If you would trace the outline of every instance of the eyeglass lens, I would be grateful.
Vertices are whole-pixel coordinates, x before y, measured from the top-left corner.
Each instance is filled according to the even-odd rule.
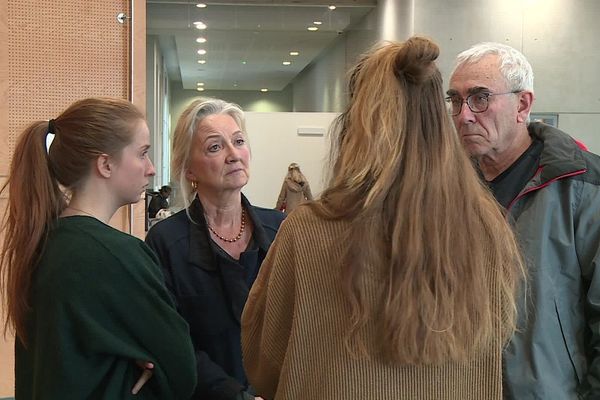
[[[448,101],[450,104],[451,114],[454,116],[460,114],[462,107],[463,103],[467,103],[467,105],[472,112],[476,113],[480,113],[486,111],[488,107],[488,103],[489,93],[475,93],[470,95],[464,100],[459,96],[452,96],[448,97]]]

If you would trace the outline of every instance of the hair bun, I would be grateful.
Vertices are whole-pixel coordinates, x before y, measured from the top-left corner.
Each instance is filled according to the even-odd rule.
[[[395,60],[395,72],[398,77],[403,77],[409,82],[415,84],[420,84],[429,80],[437,71],[434,62],[439,56],[439,48],[432,40],[422,37],[410,37],[399,50]]]

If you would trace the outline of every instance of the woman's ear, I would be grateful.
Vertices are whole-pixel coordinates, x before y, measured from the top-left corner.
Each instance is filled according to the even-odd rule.
[[[185,174],[186,179],[189,181],[195,181],[196,179],[196,178],[190,170],[188,169]]]
[[[112,171],[113,167],[112,163],[111,158],[108,154],[102,154],[96,158],[96,169],[99,175],[105,178],[110,178]]]

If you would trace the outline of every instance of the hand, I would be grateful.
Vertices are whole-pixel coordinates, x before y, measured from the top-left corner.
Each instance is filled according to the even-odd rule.
[[[256,395],[255,400],[264,400],[262,397],[258,396],[257,397]]]
[[[153,372],[154,364],[150,362],[137,360],[136,363],[143,371],[140,377],[133,387],[131,392],[134,396],[139,392],[144,385],[152,376]]]

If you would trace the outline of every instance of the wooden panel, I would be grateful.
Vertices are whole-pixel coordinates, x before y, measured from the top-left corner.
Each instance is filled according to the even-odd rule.
[[[8,65],[8,0],[0,0],[0,177],[8,174],[9,159],[8,136]]]
[[[108,96],[128,98],[128,24],[119,24],[115,17],[119,11],[128,12],[126,0],[107,0],[99,2],[52,0],[41,3],[34,0],[11,0],[8,7],[9,44],[8,48],[9,72],[9,131],[8,142],[11,155],[19,132],[32,121],[52,118],[74,101],[83,98],[93,96]]]
[[[146,0],[133,0],[132,24],[133,34],[132,81],[131,102],[145,112],[146,106],[146,8]],[[145,203],[143,198],[141,201],[133,205],[133,224],[131,232],[134,236],[143,239],[145,235]],[[129,226],[129,217],[126,225]]]
[[[133,0],[133,69],[132,94],[131,99],[132,103],[139,107],[140,109],[145,111],[146,107],[146,16],[146,0]]]
[[[0,0],[0,187],[4,184],[6,175],[8,174],[9,159],[8,138],[8,0]],[[5,336],[0,334],[0,397],[14,396],[14,378],[13,374],[14,356],[14,339],[12,335]],[[0,200],[0,219],[3,216],[6,205],[6,197],[5,193]],[[0,321],[4,322],[3,299],[0,303]],[[0,247],[4,240],[0,231]]]

